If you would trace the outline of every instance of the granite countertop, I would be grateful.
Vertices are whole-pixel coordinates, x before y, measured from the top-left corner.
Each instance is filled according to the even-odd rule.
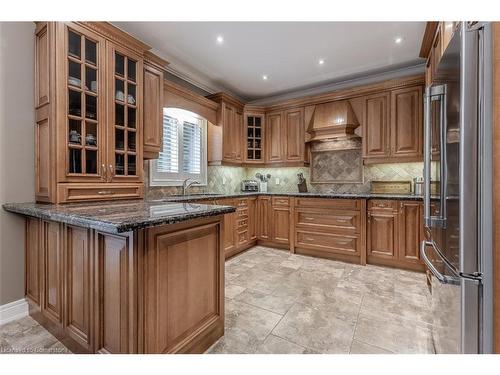
[[[409,194],[384,194],[362,193],[322,193],[310,192],[306,193],[292,192],[236,192],[234,193],[227,193],[219,194],[213,193],[188,195],[184,196],[166,196],[160,199],[154,200],[152,202],[181,202],[185,201],[217,199],[245,197],[262,195],[273,196],[308,197],[326,198],[335,199],[386,199],[409,200],[423,200],[423,197],[419,195]]]
[[[169,202],[134,200],[115,201],[84,203],[73,203],[60,205],[36,203],[7,203],[2,206],[7,211],[25,215],[103,231],[110,233],[121,233],[147,227],[170,224],[197,218],[219,215],[234,212],[235,208],[230,206],[210,205],[176,202]]]

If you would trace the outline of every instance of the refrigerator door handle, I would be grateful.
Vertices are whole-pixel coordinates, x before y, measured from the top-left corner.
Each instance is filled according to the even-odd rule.
[[[438,271],[429,258],[426,252],[426,247],[430,246],[434,247],[431,241],[422,241],[420,251],[421,257],[424,262],[429,269],[439,282],[443,284],[460,285],[460,278],[451,276],[444,275]],[[438,250],[434,252],[439,255],[446,267],[449,267],[445,259],[441,255]]]
[[[447,186],[446,156],[446,85],[440,85],[426,88],[424,104],[424,187],[423,191],[424,209],[424,225],[429,228],[435,227],[442,228],[446,227],[446,184]],[[430,190],[431,170],[431,101],[440,101],[440,149],[440,198],[441,206],[439,210],[439,216],[432,216],[431,211],[430,198],[431,194]]]

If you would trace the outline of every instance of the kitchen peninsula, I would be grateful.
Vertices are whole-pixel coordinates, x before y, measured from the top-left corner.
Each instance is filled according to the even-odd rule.
[[[5,210],[26,216],[26,293],[31,315],[74,352],[89,353],[202,353],[224,333],[224,278],[223,215],[235,211],[232,207],[185,203],[134,201],[81,203],[62,205],[27,203],[3,205]]]

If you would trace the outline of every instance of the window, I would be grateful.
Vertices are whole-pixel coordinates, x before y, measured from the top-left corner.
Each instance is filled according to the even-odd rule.
[[[194,113],[181,109],[163,108],[163,148],[159,155],[159,158],[150,163],[150,186],[180,186],[186,178],[193,179],[199,181],[201,185],[206,185],[207,156],[206,153],[206,121]]]

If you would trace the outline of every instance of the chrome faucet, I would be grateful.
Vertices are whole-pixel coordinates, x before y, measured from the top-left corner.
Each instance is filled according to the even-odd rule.
[[[195,185],[199,185],[200,183],[200,182],[196,180],[192,180],[192,181],[188,183],[189,180],[191,180],[190,178],[186,178],[183,182],[182,189],[182,194],[183,196],[186,195],[187,190],[190,186]]]

